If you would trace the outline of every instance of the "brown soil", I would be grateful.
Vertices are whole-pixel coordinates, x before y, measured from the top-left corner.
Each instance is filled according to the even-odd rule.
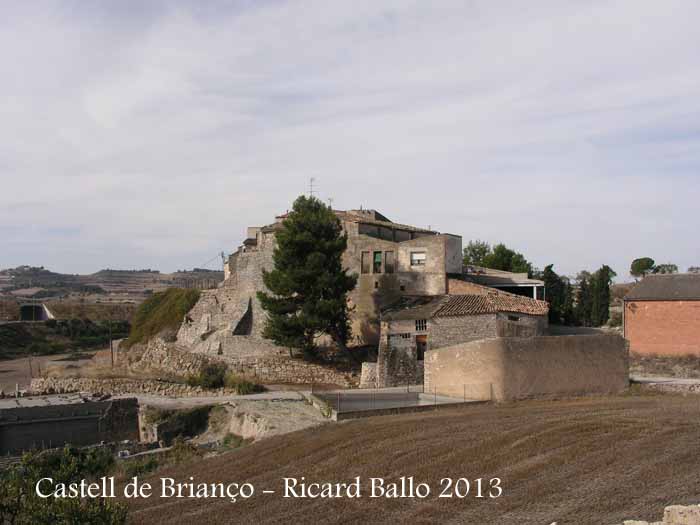
[[[628,519],[653,519],[662,514],[665,505],[700,503],[700,397],[652,394],[555,401],[535,401],[494,406],[483,405],[424,413],[368,418],[273,437],[228,454],[159,471],[150,480],[159,491],[159,477],[174,477],[183,483],[192,475],[196,482],[252,482],[256,487],[254,498],[233,504],[225,499],[165,499],[129,500],[132,523],[455,523],[478,524],[612,524]],[[343,482],[361,475],[364,490],[362,499],[283,499],[283,477],[303,477],[310,481]],[[502,477],[503,497],[496,499],[438,499],[439,483],[443,477]],[[401,476],[414,476],[417,482],[429,482],[433,493],[426,499],[368,498],[369,477],[397,480]],[[277,491],[273,496],[261,493],[264,489]]]

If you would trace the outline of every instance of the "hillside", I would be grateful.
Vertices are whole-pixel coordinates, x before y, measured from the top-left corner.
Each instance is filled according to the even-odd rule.
[[[233,504],[226,499],[149,499],[129,500],[132,523],[230,523],[234,515],[236,523],[452,523],[518,525],[559,523],[580,525],[621,523],[625,519],[649,519],[660,516],[665,505],[700,503],[700,428],[698,424],[700,406],[696,397],[652,395],[586,399],[550,402],[542,401],[496,406],[485,405],[420,414],[367,418],[271,438],[228,454],[160,471],[150,480],[157,486],[158,478],[172,476],[183,482],[193,475],[196,482],[252,482],[257,489],[254,498]],[[281,494],[285,475],[320,482],[348,481],[361,475],[366,486],[370,477],[398,478],[409,475],[436,488],[443,477],[501,477],[505,495],[498,499],[369,499],[284,499]],[[277,490],[275,495],[262,495],[262,489]]]
[[[107,269],[86,275],[77,275],[56,273],[41,267],[20,266],[19,268],[0,270],[0,295],[42,298],[51,297],[60,297],[72,294],[93,295],[116,294],[135,294],[142,295],[162,291],[172,287],[205,289],[214,287],[223,280],[223,272],[197,268],[191,271],[180,271],[168,274],[153,270],[119,270]]]

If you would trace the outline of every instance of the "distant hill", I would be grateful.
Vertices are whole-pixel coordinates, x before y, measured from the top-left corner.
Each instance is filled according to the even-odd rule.
[[[133,270],[104,269],[90,275],[64,274],[51,271],[43,267],[19,266],[19,267],[0,271],[0,296],[11,297],[56,298],[78,295],[83,296],[94,296],[116,294],[144,296],[173,287],[206,289],[215,287],[223,280],[224,272],[197,268],[191,271],[182,271],[166,274],[151,269]]]

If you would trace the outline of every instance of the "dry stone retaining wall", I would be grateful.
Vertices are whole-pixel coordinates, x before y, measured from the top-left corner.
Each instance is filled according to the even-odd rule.
[[[124,379],[66,378],[36,378],[31,380],[30,391],[36,395],[59,394],[77,392],[85,392],[102,393],[114,395],[137,394],[147,394],[178,397],[203,396],[217,396],[236,395],[237,391],[233,389],[222,388],[213,390],[181,384],[150,380]]]
[[[262,383],[305,384],[331,384],[349,387],[357,386],[359,382],[358,372],[350,369],[343,371],[331,366],[313,363],[285,356],[234,359],[203,355],[187,351],[178,346],[159,339],[153,339],[143,349],[139,348],[126,355],[126,366],[131,373],[174,378],[182,378],[199,373],[206,364],[213,362],[220,362],[226,364],[230,371]]]

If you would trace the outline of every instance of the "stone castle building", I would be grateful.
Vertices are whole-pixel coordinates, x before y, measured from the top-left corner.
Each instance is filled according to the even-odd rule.
[[[343,266],[358,276],[357,286],[347,297],[352,310],[351,319],[353,338],[351,345],[375,345],[388,339],[390,330],[385,322],[384,333],[380,334],[382,312],[419,298],[433,298],[436,306],[454,295],[472,295],[486,297],[488,291],[511,300],[497,300],[498,308],[479,311],[480,315],[500,315],[508,321],[509,304],[518,306],[512,313],[519,313],[523,323],[541,327],[547,311],[546,303],[531,298],[544,295],[541,281],[534,281],[522,276],[500,272],[495,276],[482,269],[463,272],[462,259],[462,240],[459,236],[392,222],[376,210],[334,211],[348,237],[348,245],[343,257]],[[280,215],[271,225],[248,228],[246,239],[225,263],[225,279],[218,289],[203,291],[199,301],[186,317],[178,333],[178,343],[194,351],[234,360],[288,354],[261,336],[266,316],[255,294],[264,289],[263,270],[272,270],[276,235],[287,215]],[[489,278],[498,280],[501,285],[523,292],[528,298],[482,286],[476,282]],[[425,337],[437,341],[437,335],[431,337],[429,333],[412,334],[409,346],[415,361]],[[480,329],[479,334],[489,333],[495,322]],[[426,319],[427,325],[437,326],[439,321]],[[533,322],[529,319],[530,313],[538,318]],[[472,324],[478,321],[470,318]]]

